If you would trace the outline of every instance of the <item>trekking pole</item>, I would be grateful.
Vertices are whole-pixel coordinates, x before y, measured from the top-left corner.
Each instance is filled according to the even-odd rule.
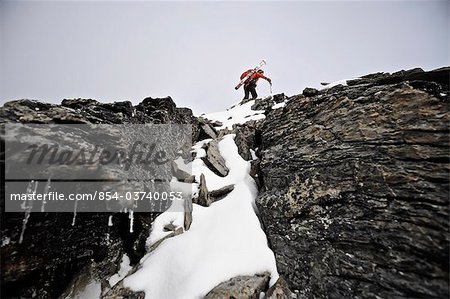
[[[272,83],[270,81],[270,93],[272,96]]]

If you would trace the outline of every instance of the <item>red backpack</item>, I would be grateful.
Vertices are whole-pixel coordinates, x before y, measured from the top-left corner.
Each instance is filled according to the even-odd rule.
[[[241,80],[246,77],[249,73],[253,71],[254,70],[250,69],[246,71],[245,71],[240,77]]]

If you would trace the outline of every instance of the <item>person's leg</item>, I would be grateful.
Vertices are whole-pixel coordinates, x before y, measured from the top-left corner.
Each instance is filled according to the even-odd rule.
[[[244,90],[245,94],[244,99],[248,99],[249,97],[249,87],[248,85],[244,85]]]
[[[257,98],[256,85],[251,85],[251,87],[250,91],[252,95],[252,99],[256,99]]]

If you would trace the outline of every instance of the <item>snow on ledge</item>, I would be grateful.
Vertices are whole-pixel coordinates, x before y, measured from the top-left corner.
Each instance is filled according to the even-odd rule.
[[[223,125],[215,128],[219,130],[224,129],[232,129],[233,124],[242,124],[251,120],[265,119],[264,110],[252,110],[251,108],[254,104],[256,100],[250,100],[249,102],[242,104],[238,104],[228,110],[214,113],[205,114],[203,117],[212,121],[220,121]]]
[[[347,81],[354,80],[352,79],[344,79],[346,80],[341,80],[330,83],[319,89],[320,90],[325,90],[335,86],[340,85],[347,86]]]

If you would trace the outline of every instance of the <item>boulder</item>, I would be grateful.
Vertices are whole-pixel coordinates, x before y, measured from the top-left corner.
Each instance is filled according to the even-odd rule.
[[[230,192],[234,190],[234,184],[230,184],[232,185],[227,185],[219,189],[213,190],[209,192],[209,195],[212,201],[213,202],[217,201],[223,198],[229,194]]]
[[[211,140],[206,146],[206,157],[203,157],[202,159],[206,165],[212,171],[218,175],[224,177],[228,174],[229,170],[226,166],[225,161],[221,155],[218,146],[218,140]]]
[[[271,108],[274,104],[273,97],[271,96],[268,97],[263,99],[258,99],[254,101],[256,102],[252,105],[251,109],[256,111],[261,110],[265,110],[263,111],[270,110]]]
[[[304,89],[302,93],[305,97],[311,97],[317,95],[319,91],[317,89],[308,87]]]
[[[269,273],[266,272],[262,274],[257,274],[253,276],[239,276],[231,279],[227,281],[223,282],[218,285],[205,296],[204,299],[260,299],[260,293],[267,290],[270,277]]]

